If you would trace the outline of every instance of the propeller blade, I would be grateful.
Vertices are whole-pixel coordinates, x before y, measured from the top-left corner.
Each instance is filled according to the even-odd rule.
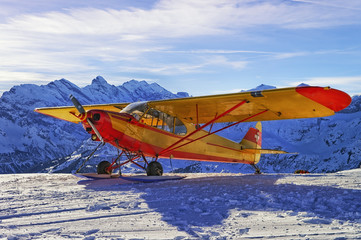
[[[102,141],[100,142],[104,142],[104,141],[101,135],[95,126],[88,117],[87,120],[87,121],[95,133],[96,135],[99,139],[100,140]]]
[[[101,135],[95,126],[89,118],[87,117],[85,109],[83,107],[76,98],[72,95],[69,96],[69,97],[80,114],[87,118],[86,119],[88,123],[91,127],[100,141],[104,143],[104,141]]]
[[[71,101],[72,101],[74,105],[77,109],[80,114],[85,114],[85,109],[83,107],[73,95],[70,95],[69,97]]]

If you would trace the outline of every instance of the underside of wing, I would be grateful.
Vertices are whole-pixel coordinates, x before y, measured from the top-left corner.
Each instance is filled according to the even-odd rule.
[[[37,108],[36,107],[35,112],[41,113],[45,115],[75,123],[79,123],[80,119],[75,116],[79,114],[77,110],[74,106],[65,106],[63,107],[57,107],[41,108]],[[118,112],[128,105],[128,103],[116,103],[114,104],[107,104],[89,105],[85,105],[83,106],[86,111],[94,109],[109,111]]]
[[[277,89],[229,94],[166,100],[148,102],[149,106],[177,117],[183,121],[198,124],[206,123],[210,121],[238,105],[235,109],[215,121],[218,122],[236,122],[246,120],[243,122],[307,118],[329,116],[345,108],[350,104],[351,100],[349,95],[341,91],[327,87],[314,87],[306,86],[301,87]]]

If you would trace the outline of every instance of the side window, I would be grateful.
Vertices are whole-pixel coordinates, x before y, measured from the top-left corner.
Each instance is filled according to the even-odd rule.
[[[177,118],[173,118],[175,119],[174,124],[174,133],[178,135],[186,135],[187,131],[187,129],[183,123],[184,122],[182,122]]]
[[[164,114],[164,124],[165,122],[164,127],[165,125],[164,130],[165,130],[169,132],[175,133],[174,132],[174,117],[170,116],[166,114]]]
[[[181,120],[175,117],[169,115],[165,113],[149,107],[147,102],[135,102],[137,103],[132,103],[125,107],[120,113],[125,113],[129,114],[133,116],[140,122],[147,125],[169,132],[179,135],[186,135],[187,129]]]
[[[169,115],[163,112],[153,109],[149,109],[146,113],[141,120],[142,123],[149,125],[156,128],[161,129],[168,132],[174,133],[178,135],[185,135],[187,132],[187,130],[183,123],[177,118]]]
[[[170,132],[173,132],[173,117],[166,114],[167,113],[159,112],[157,120],[157,124],[154,126],[156,127],[163,130]]]

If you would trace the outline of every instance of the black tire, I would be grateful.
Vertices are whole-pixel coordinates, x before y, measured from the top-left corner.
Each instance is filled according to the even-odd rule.
[[[99,163],[97,167],[97,173],[100,174],[111,174],[112,171],[108,172],[107,173],[106,168],[108,168],[111,164],[111,163],[107,161],[103,161]]]
[[[162,176],[163,174],[163,169],[162,165],[158,162],[154,161],[152,162],[150,162],[147,167],[146,172],[147,172],[147,176]]]

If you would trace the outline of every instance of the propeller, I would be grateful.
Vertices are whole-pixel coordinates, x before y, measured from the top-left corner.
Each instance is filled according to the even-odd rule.
[[[92,122],[90,118],[87,117],[87,113],[84,108],[79,102],[73,95],[68,96],[73,103],[73,104],[76,108],[80,114],[79,118],[83,121],[83,120],[87,119],[86,120],[93,130],[98,138],[99,139],[100,139],[103,144],[104,142],[104,141],[101,135],[95,126]]]
[[[69,96],[69,97],[71,101],[72,101],[74,105],[77,109],[80,114],[85,114],[86,112],[84,108],[83,107],[76,98],[72,95]]]

